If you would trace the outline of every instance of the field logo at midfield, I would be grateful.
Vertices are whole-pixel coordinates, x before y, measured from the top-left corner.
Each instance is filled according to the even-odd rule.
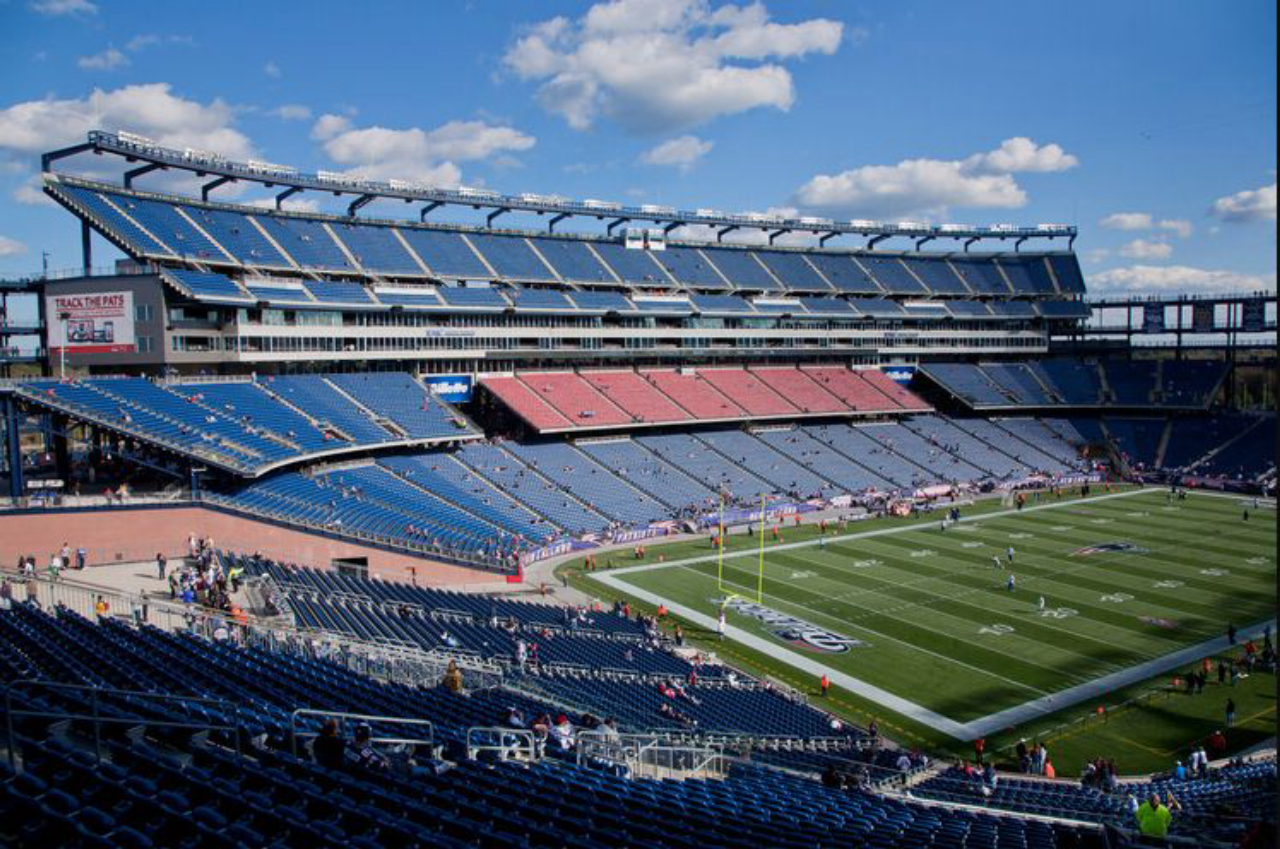
[[[1119,541],[1095,544],[1074,551],[1071,556],[1085,556],[1097,554],[1118,553],[1146,554],[1148,550],[1130,542]]]
[[[861,647],[869,645],[863,641],[843,636],[789,615],[781,613],[763,605],[740,598],[712,599],[713,604],[755,619],[765,624],[773,636],[799,647],[826,653],[843,653],[854,647]]]

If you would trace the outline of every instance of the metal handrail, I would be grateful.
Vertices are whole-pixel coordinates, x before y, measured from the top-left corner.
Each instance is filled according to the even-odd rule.
[[[105,723],[200,730],[225,731],[232,732],[236,753],[241,753],[238,730],[244,725],[240,721],[240,707],[232,702],[213,698],[141,691],[50,681],[34,678],[10,681],[5,690],[6,737],[8,741],[10,767],[16,770],[17,749],[13,718],[17,716],[66,719],[93,722],[95,755],[101,763],[101,725]],[[180,722],[126,717],[102,716],[99,709],[99,697],[104,695],[124,696],[161,701],[212,705],[228,711],[237,719],[234,724]],[[36,686],[56,690],[90,693],[91,714],[85,715],[62,711],[14,709],[13,700],[16,689]]]
[[[521,755],[529,762],[537,761],[542,756],[542,746],[533,732],[527,729],[493,726],[476,726],[467,728],[465,742],[468,758],[474,761],[479,753],[485,751],[498,751],[505,760]],[[496,738],[497,742],[490,742]]]
[[[297,758],[298,741],[299,737],[319,737],[319,732],[298,730],[298,719],[302,716],[318,716],[343,720],[355,720],[368,723],[374,723],[425,726],[428,730],[426,738],[407,738],[371,737],[369,742],[397,745],[421,745],[434,746],[434,723],[428,720],[417,718],[362,714],[306,708],[298,708],[290,714],[291,753]]]

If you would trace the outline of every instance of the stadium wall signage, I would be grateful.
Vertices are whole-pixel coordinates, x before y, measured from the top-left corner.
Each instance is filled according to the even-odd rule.
[[[427,387],[431,394],[448,403],[464,403],[471,400],[472,390],[472,378],[468,375],[433,375],[424,378]]]
[[[763,605],[740,598],[713,599],[713,603],[764,623],[775,638],[809,650],[834,654],[847,652],[850,648],[868,646],[864,641],[847,637],[824,629],[800,619],[774,610]]]
[[[1086,556],[1096,554],[1119,553],[1132,553],[1136,554],[1147,553],[1147,549],[1130,542],[1122,541],[1095,544],[1077,550],[1070,556]]]

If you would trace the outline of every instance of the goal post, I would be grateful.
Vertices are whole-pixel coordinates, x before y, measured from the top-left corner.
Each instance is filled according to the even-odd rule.
[[[754,598],[740,584],[738,589],[730,589],[725,579],[724,563],[726,540],[724,511],[725,507],[724,492],[720,492],[719,507],[717,545],[717,588],[721,594],[722,606],[735,598],[753,602],[758,604],[763,602],[763,594],[765,551],[766,497],[762,494],[759,520],[748,525],[754,527],[759,539],[759,549]]]

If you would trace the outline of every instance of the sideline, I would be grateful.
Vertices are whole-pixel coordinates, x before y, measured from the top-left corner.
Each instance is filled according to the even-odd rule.
[[[733,625],[726,626],[726,637],[816,677],[827,675],[833,684],[962,742],[966,742],[1001,731],[1160,674],[1229,647],[1226,636],[1214,638],[965,723],[959,722],[879,687],[821,663]],[[714,633],[718,624],[711,616],[626,582],[621,575],[718,561],[717,553],[682,560],[610,569],[606,572],[586,572],[581,576],[655,605],[664,605],[674,613]],[[1154,488],[1144,487],[1122,492],[998,512],[963,521],[964,525],[993,519],[1161,491]],[[923,527],[919,522],[908,526],[886,528],[829,538],[829,543],[916,531]],[[1268,623],[1275,629],[1275,619],[1241,628],[1239,639],[1259,636]],[[817,539],[768,547],[767,552],[807,548],[820,544]],[[758,556],[758,551],[748,550],[723,555],[727,559]],[[1191,490],[1193,495],[1232,496]]]
[[[968,519],[962,517],[958,527],[970,526],[984,521],[1045,510],[1059,509],[1113,499],[1130,497],[1154,491],[1148,488],[1138,488],[1122,492],[1072,499],[1068,501],[1026,507],[1022,510],[1012,509],[988,513]],[[827,538],[828,545],[853,540],[925,530],[933,527],[927,520],[906,525],[889,527]],[[681,560],[624,567],[615,567],[608,570],[609,575],[622,575],[672,567],[685,566],[718,561],[719,555],[714,553]],[[818,546],[821,538],[767,546],[766,553]],[[760,556],[757,548],[752,548],[724,554],[724,560]],[[708,538],[705,534],[698,537],[704,540]],[[583,573],[589,577],[598,573]]]

